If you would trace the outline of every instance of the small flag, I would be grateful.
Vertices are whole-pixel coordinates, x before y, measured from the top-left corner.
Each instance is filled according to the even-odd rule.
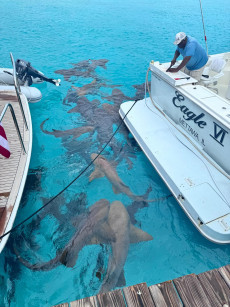
[[[0,154],[4,156],[5,158],[9,158],[11,153],[10,152],[9,146],[5,132],[3,127],[1,123],[0,124]]]

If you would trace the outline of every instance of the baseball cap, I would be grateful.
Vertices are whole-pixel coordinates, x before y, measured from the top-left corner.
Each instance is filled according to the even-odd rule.
[[[180,32],[176,34],[174,44],[177,45],[184,39],[186,38],[186,34],[184,32]]]

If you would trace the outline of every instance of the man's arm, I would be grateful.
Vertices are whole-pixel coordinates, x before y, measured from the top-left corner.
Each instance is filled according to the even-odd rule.
[[[186,56],[181,63],[177,68],[170,68],[166,71],[173,72],[177,72],[181,69],[188,63],[191,58],[191,56]]]
[[[179,51],[176,49],[174,56],[174,58],[172,59],[170,67],[165,71],[169,71],[169,70],[176,62],[176,60],[180,55]]]
[[[180,55],[180,52],[176,49],[173,60],[171,62],[171,66],[173,66],[175,64],[176,60]]]

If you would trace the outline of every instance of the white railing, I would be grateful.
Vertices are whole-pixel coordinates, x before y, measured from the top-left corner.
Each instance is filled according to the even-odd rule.
[[[21,145],[24,152],[25,154],[26,152],[24,144],[20,131],[17,120],[15,114],[14,110],[11,104],[9,103],[5,105],[3,110],[0,116],[0,124],[8,108],[10,109],[13,120],[15,125]]]
[[[14,84],[17,96],[21,111],[23,119],[25,124],[26,130],[28,130],[28,127],[24,111],[23,106],[21,100],[20,93],[21,95],[21,90],[18,80],[16,72],[16,68],[14,59],[12,53],[10,53],[10,55],[13,67],[13,74]]]

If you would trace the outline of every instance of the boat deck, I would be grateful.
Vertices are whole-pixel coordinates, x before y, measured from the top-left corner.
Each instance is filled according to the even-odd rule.
[[[15,114],[24,144],[27,153],[25,154],[22,148],[12,116],[9,108],[8,108],[2,121],[2,126],[3,126],[9,143],[11,154],[10,158],[8,160],[0,154],[0,168],[1,172],[0,181],[0,235],[4,234],[7,231],[13,226],[13,222],[15,218],[25,181],[25,174],[27,175],[31,151],[31,144],[32,140],[31,137],[32,133],[30,113],[28,107],[28,103],[25,95],[20,96],[29,128],[27,131],[24,123],[19,103],[15,91],[6,91],[4,92],[0,92],[0,115],[7,102],[11,104],[14,110]],[[3,247],[2,242],[0,244],[0,252]],[[5,236],[2,241],[8,240]]]
[[[147,287],[146,283],[143,283],[106,293],[100,294],[68,303],[64,303],[54,306],[57,307],[88,307],[140,307],[169,307],[167,306],[180,307],[185,306],[189,307],[198,306],[209,307],[213,306],[217,307],[230,306],[230,265],[228,265],[223,267],[202,273],[197,275],[193,274],[177,278],[176,279]]]

